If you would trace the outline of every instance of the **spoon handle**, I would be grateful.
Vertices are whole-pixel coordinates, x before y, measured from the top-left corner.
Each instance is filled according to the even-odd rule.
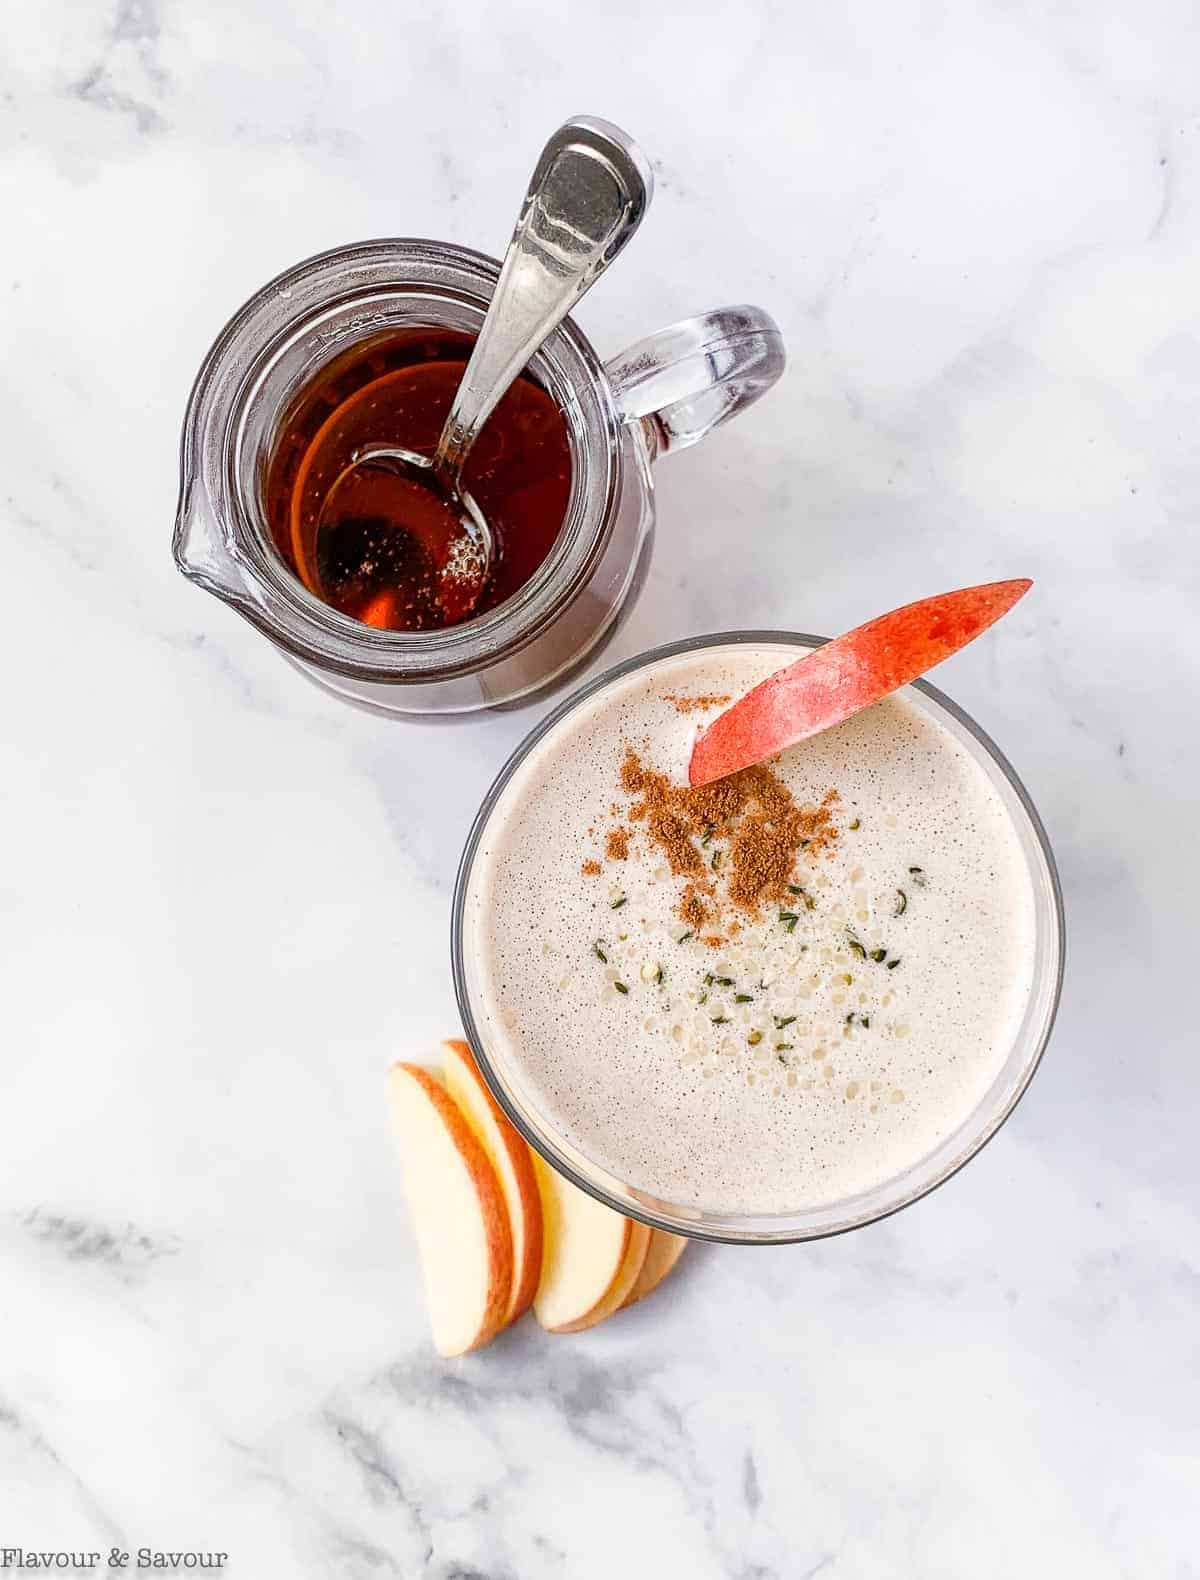
[[[649,162],[626,134],[609,122],[589,117],[572,117],[547,142],[531,178],[489,309],[440,437],[433,465],[457,479],[470,447],[497,403],[546,337],[594,283],[636,230],[652,196],[653,178]]]

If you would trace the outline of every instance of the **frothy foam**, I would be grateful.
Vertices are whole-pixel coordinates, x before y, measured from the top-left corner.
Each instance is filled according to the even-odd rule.
[[[681,884],[630,811],[618,777],[625,749],[682,783],[696,727],[710,712],[685,710],[679,699],[741,694],[796,654],[793,648],[724,648],[672,658],[611,685],[559,723],[526,758],[496,806],[477,852],[466,908],[466,945],[477,968],[476,1014],[481,1033],[551,1128],[587,1157],[637,1189],[680,1205],[713,1211],[779,1213],[838,1202],[894,1177],[925,1156],[972,1113],[997,1075],[1015,1036],[1033,982],[1034,896],[1016,831],[995,788],[957,740],[916,703],[898,696],[783,754],[774,767],[798,803],[817,804],[834,789],[838,836],[829,852],[797,862],[795,912],[770,903],[710,947],[679,916]],[[608,833],[617,826],[631,833],[627,860],[607,857]]]

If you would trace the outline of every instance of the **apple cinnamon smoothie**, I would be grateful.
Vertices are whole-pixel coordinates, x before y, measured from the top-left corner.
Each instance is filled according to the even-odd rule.
[[[725,646],[675,655],[614,681],[567,714],[533,747],[503,791],[483,831],[465,897],[464,944],[478,965],[477,1032],[517,1070],[527,1098],[572,1147],[640,1192],[705,1211],[780,1214],[843,1200],[903,1173],[970,1117],[1001,1068],[1025,1011],[1034,976],[1035,911],[1032,885],[1012,819],[983,769],[911,693],[895,696],[764,764],[702,788],[687,787],[687,765],[698,726],[797,655],[794,646]]]

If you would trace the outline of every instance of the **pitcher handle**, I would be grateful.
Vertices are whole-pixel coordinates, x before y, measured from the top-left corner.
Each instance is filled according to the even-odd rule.
[[[626,421],[642,420],[648,428],[655,457],[693,445],[719,425],[752,404],[778,381],[787,360],[780,329],[768,313],[754,306],[741,305],[717,309],[673,324],[629,347],[605,365],[620,417]]]

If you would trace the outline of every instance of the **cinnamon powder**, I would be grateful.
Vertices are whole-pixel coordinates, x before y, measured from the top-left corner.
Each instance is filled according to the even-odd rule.
[[[729,694],[705,694],[690,696],[665,693],[664,700],[672,704],[678,713],[687,714],[697,710],[725,706],[732,700]]]
[[[695,885],[690,883],[685,888],[679,907],[680,918],[693,930],[699,930],[704,924],[708,915],[708,911]]]
[[[629,834],[626,829],[619,827],[609,831],[606,840],[606,855],[609,860],[627,860],[629,851]]]
[[[799,806],[780,778],[765,764],[756,765],[700,788],[673,784],[665,775],[646,768],[632,748],[627,748],[620,770],[621,787],[636,800],[627,813],[631,821],[644,822],[650,840],[662,850],[674,875],[688,879],[677,914],[693,931],[718,918],[727,905],[753,917],[765,903],[784,900],[801,850],[813,857],[838,838],[831,810],[839,796],[831,789],[819,806]]]

